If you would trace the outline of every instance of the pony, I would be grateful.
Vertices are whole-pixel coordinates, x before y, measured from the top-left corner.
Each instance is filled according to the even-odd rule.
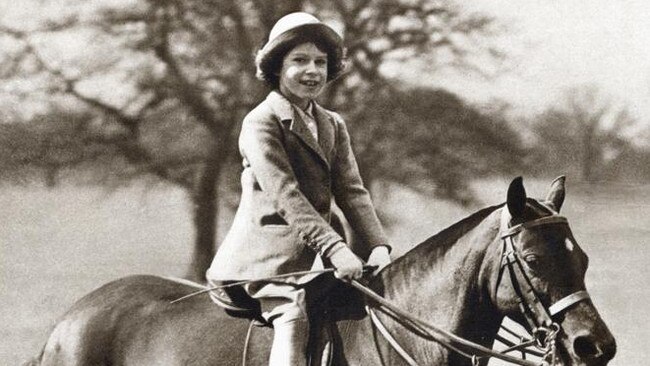
[[[520,176],[509,185],[506,204],[484,208],[419,244],[385,268],[367,285],[404,312],[481,346],[492,348],[504,317],[509,317],[530,331],[535,342],[545,350],[546,364],[598,366],[608,364],[616,352],[615,340],[586,292],[584,280],[589,259],[573,237],[567,221],[559,213],[565,197],[564,176],[553,181],[545,200],[528,199]],[[74,304],[56,324],[39,356],[32,361],[33,365],[193,365],[262,365],[266,363],[271,337],[259,337],[244,362],[242,349],[249,330],[248,320],[228,316],[206,296],[194,296],[176,303],[172,301],[205,288],[197,284],[155,276],[140,275],[118,279],[93,291]],[[372,317],[336,322],[339,350],[331,363],[338,365],[487,365],[488,358],[469,357],[447,345],[431,341],[393,317],[381,312],[372,312]],[[377,330],[380,325],[389,336]]]

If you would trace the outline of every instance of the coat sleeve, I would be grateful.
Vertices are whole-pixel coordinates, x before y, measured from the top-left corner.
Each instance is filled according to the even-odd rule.
[[[388,239],[378,218],[369,194],[362,181],[356,160],[351,147],[350,137],[343,119],[337,113],[332,113],[337,126],[336,147],[336,157],[332,165],[333,179],[333,191],[335,199],[355,233],[360,236],[364,243],[371,248],[382,245],[388,246]]]
[[[301,191],[294,172],[283,144],[282,131],[278,121],[271,117],[251,118],[247,117],[243,123],[239,141],[240,149],[246,164],[250,165],[257,182],[275,208],[277,213],[283,217],[288,224],[298,229],[302,243],[321,254],[343,239],[320,215]]]

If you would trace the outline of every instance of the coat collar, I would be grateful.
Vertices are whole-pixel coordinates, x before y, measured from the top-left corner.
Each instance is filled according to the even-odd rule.
[[[274,112],[282,122],[290,122],[289,129],[296,135],[312,150],[318,155],[325,165],[329,168],[329,158],[333,147],[334,129],[331,120],[331,118],[323,108],[314,102],[314,116],[318,122],[319,138],[318,143],[299,114],[295,112],[291,103],[280,93],[274,90],[267,96],[266,101]]]

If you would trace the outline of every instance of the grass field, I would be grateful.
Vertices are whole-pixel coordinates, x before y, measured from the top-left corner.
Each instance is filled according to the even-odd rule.
[[[79,297],[106,282],[129,274],[142,273],[182,276],[188,261],[193,236],[188,203],[183,192],[169,187],[146,187],[138,185],[109,192],[100,188],[63,186],[50,190],[37,187],[0,186],[0,318],[2,325],[0,332],[0,365],[17,365],[38,353],[56,319]],[[587,286],[597,307],[617,339],[619,352],[612,365],[643,365],[645,353],[650,347],[650,292],[648,262],[650,258],[650,186],[626,185],[581,185],[568,182],[568,193],[563,212],[569,219],[578,242],[589,255],[591,262],[587,277]],[[390,233],[398,254],[474,210],[439,201],[425,199],[411,192],[391,190],[378,195],[376,200],[387,217],[394,221]],[[505,200],[506,180],[476,183],[475,188],[485,207]],[[525,182],[531,196],[544,196],[547,182]]]

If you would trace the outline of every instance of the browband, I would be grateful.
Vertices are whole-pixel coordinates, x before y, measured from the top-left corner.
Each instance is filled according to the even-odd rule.
[[[508,228],[502,228],[501,237],[504,238],[515,235],[516,234],[523,230],[539,226],[553,224],[568,224],[568,220],[563,216],[554,214],[554,215],[547,216],[543,217]]]

